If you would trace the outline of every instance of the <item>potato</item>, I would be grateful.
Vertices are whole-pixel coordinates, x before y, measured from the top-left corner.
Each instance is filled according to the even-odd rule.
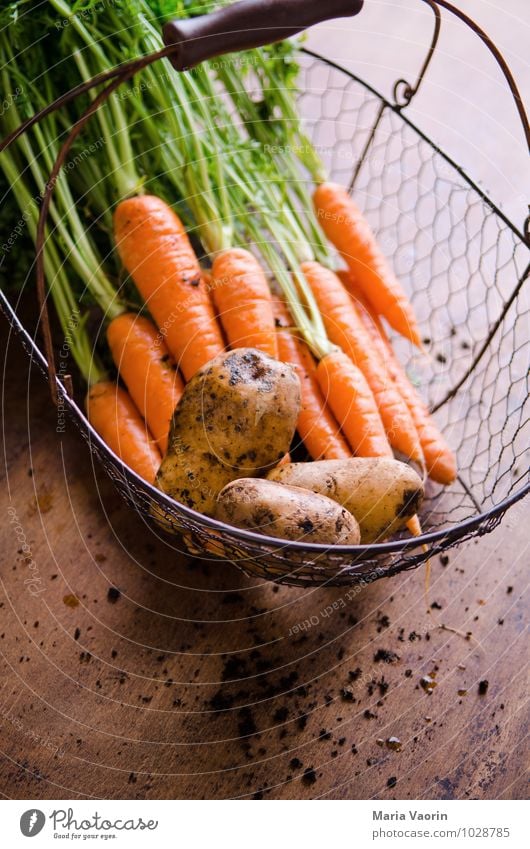
[[[215,517],[225,523],[266,535],[292,541],[299,541],[332,545],[357,545],[360,539],[359,524],[350,513],[331,499],[300,487],[288,486],[267,480],[251,479],[241,479],[230,482],[219,494]]]
[[[300,384],[294,369],[253,348],[240,348],[218,356],[197,372],[187,385],[173,415],[169,437],[169,446],[156,478],[156,485],[178,501],[198,511],[211,515],[214,511],[217,495],[227,483],[237,478],[262,475],[276,464],[289,449],[295,429],[300,407]]]
[[[392,535],[405,525],[408,518],[416,514],[422,502],[424,493],[422,481],[413,469],[405,463],[389,458],[353,458],[344,460],[326,460],[307,463],[285,464],[274,469],[266,476],[269,480],[293,486],[303,487],[335,500],[355,516],[360,526],[362,544],[380,541]]]

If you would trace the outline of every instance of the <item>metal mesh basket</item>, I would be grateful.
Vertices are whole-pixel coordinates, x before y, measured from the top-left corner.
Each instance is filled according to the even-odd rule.
[[[189,552],[200,557],[220,557],[232,561],[246,573],[291,585],[323,584],[340,585],[362,583],[418,566],[426,559],[470,537],[492,531],[509,507],[530,492],[528,480],[529,411],[528,368],[530,351],[528,273],[529,233],[519,231],[468,177],[403,115],[403,109],[418,89],[437,41],[440,19],[436,4],[429,3],[436,13],[435,37],[415,88],[402,81],[395,85],[395,102],[388,101],[360,79],[308,50],[303,54],[300,107],[311,136],[335,180],[355,188],[356,196],[409,295],[433,356],[407,362],[408,348],[395,339],[395,347],[456,453],[459,476],[452,486],[445,488],[430,483],[420,517],[424,530],[423,536],[367,546],[329,547],[271,539],[219,523],[180,505],[136,476],[106,447],[60,381],[56,384],[71,417],[126,501],[153,524],[181,535]],[[30,354],[47,373],[48,364],[2,294],[2,306]]]

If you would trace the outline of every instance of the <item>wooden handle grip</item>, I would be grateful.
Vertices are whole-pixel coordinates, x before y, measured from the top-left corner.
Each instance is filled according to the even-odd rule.
[[[363,0],[242,0],[222,8],[210,14],[188,19],[169,21],[162,32],[166,46],[179,45],[178,51],[170,57],[175,68],[180,71],[192,68],[203,61],[221,54],[253,48],[284,39],[322,21],[335,18],[356,15],[362,8]]]

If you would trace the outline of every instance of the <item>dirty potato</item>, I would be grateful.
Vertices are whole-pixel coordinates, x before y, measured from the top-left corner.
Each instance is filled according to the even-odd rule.
[[[169,437],[169,446],[156,478],[156,485],[176,500],[200,512],[211,515],[214,510],[217,495],[227,483],[237,478],[262,475],[276,464],[288,451],[295,429],[300,407],[300,384],[294,369],[253,348],[240,348],[218,356],[197,372],[187,385],[173,415]]]
[[[350,513],[331,499],[299,487],[289,486],[265,480],[247,478],[233,481],[224,488],[218,498],[215,517],[225,523],[266,535],[292,541],[299,541],[332,545],[354,545],[359,543],[360,535],[358,523]]]
[[[285,464],[274,469],[266,476],[269,480],[292,486],[304,487],[334,500],[354,515],[360,526],[362,544],[380,541],[391,536],[404,526],[408,519],[417,513],[423,499],[424,491],[421,479],[411,467],[404,463],[390,458],[353,458],[344,460],[326,460],[307,463]]]

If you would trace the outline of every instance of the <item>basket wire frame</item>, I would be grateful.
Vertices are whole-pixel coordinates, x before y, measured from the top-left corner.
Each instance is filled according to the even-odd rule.
[[[399,80],[394,90],[395,102],[391,103],[357,77],[307,49],[303,54],[300,106],[311,137],[323,157],[331,178],[354,188],[357,199],[404,284],[432,350],[432,357],[410,359],[410,349],[398,338],[392,339],[398,355],[426,398],[457,457],[459,475],[453,486],[445,488],[429,483],[421,516],[423,536],[367,546],[332,547],[284,542],[227,526],[189,510],[137,477],[109,449],[91,427],[68,387],[55,376],[53,383],[64,406],[125,500],[155,525],[182,535],[190,554],[230,559],[245,573],[292,585],[365,583],[418,566],[429,557],[497,526],[507,509],[530,491],[527,473],[530,420],[528,365],[530,361],[530,308],[528,285],[528,240],[450,158],[445,155],[401,113],[420,86],[439,33],[439,10],[431,47],[415,87]],[[23,346],[46,374],[50,365],[21,323],[2,292],[0,306],[21,337]]]

